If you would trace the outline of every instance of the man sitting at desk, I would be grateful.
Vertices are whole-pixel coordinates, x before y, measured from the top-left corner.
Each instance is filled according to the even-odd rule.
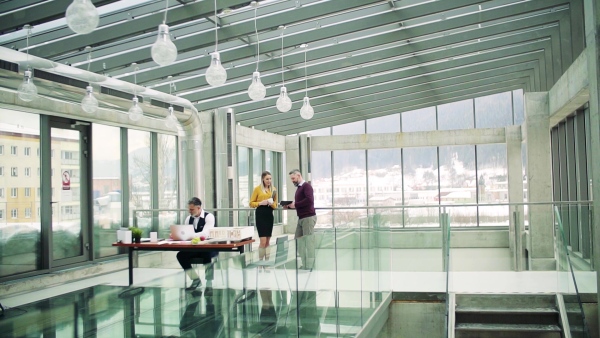
[[[207,283],[207,288],[212,287],[213,274],[213,270],[212,258],[218,255],[218,251],[204,252],[196,252],[182,251],[177,253],[177,258],[181,266],[192,281],[192,285],[185,290],[194,290],[202,283],[196,271],[192,267],[192,260],[196,261],[200,260],[205,266],[205,272]],[[207,238],[209,237],[210,229],[215,226],[215,219],[214,215],[203,210],[201,199],[194,197],[188,201],[188,206],[190,215],[185,219],[185,224],[193,225],[198,237],[203,236]]]

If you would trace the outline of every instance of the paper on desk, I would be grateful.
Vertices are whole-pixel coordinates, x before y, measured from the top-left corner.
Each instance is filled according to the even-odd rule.
[[[186,241],[168,240],[162,240],[164,241],[160,241],[156,244],[162,245],[160,244],[189,244],[192,242],[190,241]]]

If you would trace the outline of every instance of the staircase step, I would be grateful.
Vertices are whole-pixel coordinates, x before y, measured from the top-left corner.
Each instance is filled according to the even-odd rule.
[[[543,307],[527,308],[516,308],[494,307],[469,307],[457,306],[455,310],[456,313],[503,313],[520,314],[543,313],[558,313],[558,310],[554,308]]]
[[[456,323],[504,324],[529,324],[554,325],[558,323],[559,317],[557,309],[543,308],[503,308],[457,307],[455,313]]]
[[[555,325],[517,325],[513,324],[491,325],[486,325],[469,323],[467,324],[461,324],[456,326],[455,335],[456,338],[562,338],[562,334],[560,328]]]
[[[469,323],[462,323],[460,324],[456,324],[455,329],[457,331],[494,331],[517,332],[561,332],[561,328],[556,325],[549,325],[527,324],[491,324]]]
[[[456,294],[456,304],[468,308],[515,308],[519,309],[524,308],[555,308],[555,295],[539,294]]]

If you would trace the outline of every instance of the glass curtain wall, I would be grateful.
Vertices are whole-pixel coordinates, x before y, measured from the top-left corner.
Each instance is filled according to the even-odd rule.
[[[280,201],[285,197],[281,195],[285,190],[285,186],[283,184],[283,180],[287,178],[287,174],[283,176],[283,157],[281,153],[266,150],[250,148],[239,146],[237,147],[238,183],[239,194],[238,197],[239,208],[249,208],[249,204],[252,192],[255,187],[261,184],[261,175],[263,171],[268,170],[272,176],[272,183],[280,194],[276,198]],[[246,213],[239,213],[238,224],[247,224],[248,222]],[[282,211],[274,211],[274,220],[276,224],[282,221]],[[254,218],[249,220],[254,226]]]
[[[487,204],[496,204],[500,203],[504,204],[509,202],[508,195],[508,172],[505,144],[487,144],[476,146],[477,162],[477,186],[478,192],[477,196],[479,220],[479,226],[509,226],[509,207],[496,205],[484,206]]]
[[[505,144],[378,149],[341,151],[313,151],[311,155],[313,186],[315,190],[315,206],[322,207],[396,205],[431,205],[436,207],[407,210],[402,217],[381,217],[390,226],[438,226],[439,204],[481,204],[473,207],[451,208],[453,226],[507,226],[509,208],[485,204],[508,203],[508,190],[506,148]],[[312,136],[344,135],[404,132],[419,132],[441,130],[466,130],[476,128],[499,128],[524,122],[523,95],[522,90],[507,92],[430,107],[308,132]],[[318,228],[341,224],[331,217],[320,214]],[[524,157],[523,168],[524,180],[526,163]],[[526,199],[528,185],[524,181]]]
[[[0,108],[0,278],[16,274],[34,271],[41,268],[41,243],[40,236],[41,232],[40,209],[40,120],[39,115],[11,111]]]
[[[92,182],[93,188],[93,215],[94,223],[93,227],[95,258],[100,258],[118,254],[118,248],[111,246],[115,239],[115,232],[122,226],[122,198],[121,189],[122,185],[121,174],[121,145],[120,128],[98,124],[93,124],[91,134],[101,136],[92,138],[93,174]]]
[[[93,222],[87,229],[91,234],[94,251],[90,259],[101,259],[121,253],[111,245],[116,238],[116,230],[124,224],[123,211],[126,206],[130,209],[129,224],[133,224],[131,210],[154,207],[163,208],[178,208],[177,137],[92,123],[92,169],[91,186]],[[0,278],[37,271],[44,268],[41,257],[42,247],[40,209],[41,186],[40,115],[0,109]],[[60,186],[62,175],[69,173],[72,203],[79,203],[79,189],[83,183],[80,179],[82,173],[72,165],[77,161],[79,152],[72,149],[71,143],[77,143],[64,136],[52,139],[50,154],[52,168],[63,168],[59,171],[51,169],[50,178],[55,186]],[[78,217],[79,212],[75,206],[53,206],[53,216],[61,215],[62,219]],[[69,242],[55,235],[53,239],[54,248],[70,246]],[[127,157],[129,175],[125,178],[121,176],[123,157]],[[140,218],[139,226],[149,231],[151,217]],[[60,200],[62,191],[53,188],[49,195],[53,201]],[[126,153],[122,155],[122,133],[126,133],[128,143]],[[162,222],[172,223],[174,219],[171,214],[159,217]],[[130,196],[122,197],[125,182],[130,186]],[[151,149],[152,137],[156,137],[157,149]],[[152,156],[156,156],[155,173],[153,169]],[[54,251],[54,259],[63,257]],[[152,197],[152,191],[157,191],[156,197]]]
[[[158,168],[157,167],[158,197],[158,209],[179,209],[178,188],[177,163],[177,137],[172,135],[157,134],[157,147],[156,152]],[[174,211],[163,211],[158,215],[159,225],[158,231],[161,238],[165,238],[169,236],[170,230],[169,225],[178,223],[178,213]]]
[[[591,199],[592,180],[589,175],[590,159],[588,155],[590,144],[590,131],[589,110],[586,108],[575,113],[553,127],[551,131],[552,148],[553,186],[553,201],[587,201]],[[582,258],[588,261],[591,257],[591,211],[589,205],[563,205],[559,207],[564,229],[565,239],[568,246]]]
[[[439,147],[440,177],[440,187],[439,202],[444,205],[455,204],[475,204],[477,201],[477,187],[475,159],[475,147],[470,145],[464,146],[447,146]],[[450,207],[452,226],[477,226],[477,206]]]
[[[130,193],[129,199],[130,220],[129,224],[133,224],[134,211],[137,209],[150,209],[152,198],[151,194],[152,180],[151,149],[151,136],[150,132],[129,129],[128,132],[128,178]],[[150,231],[152,216],[150,213],[144,215],[137,213],[137,226],[146,232]]]
[[[313,151],[311,154],[311,170],[312,183],[314,194],[316,208],[328,208],[333,206],[333,187],[331,166],[332,167],[331,151]],[[333,224],[333,215],[330,209],[325,211],[317,211],[318,217],[317,227],[331,227]]]

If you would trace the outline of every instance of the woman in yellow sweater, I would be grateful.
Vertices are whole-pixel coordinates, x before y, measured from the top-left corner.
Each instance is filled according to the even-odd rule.
[[[255,187],[251,196],[250,203],[250,208],[256,208],[256,224],[260,240],[259,251],[259,258],[262,259],[266,257],[266,249],[269,245],[269,243],[272,233],[274,220],[273,213],[273,209],[277,208],[277,193],[276,189],[272,184],[272,174],[268,171],[264,171],[261,175],[261,184]]]

